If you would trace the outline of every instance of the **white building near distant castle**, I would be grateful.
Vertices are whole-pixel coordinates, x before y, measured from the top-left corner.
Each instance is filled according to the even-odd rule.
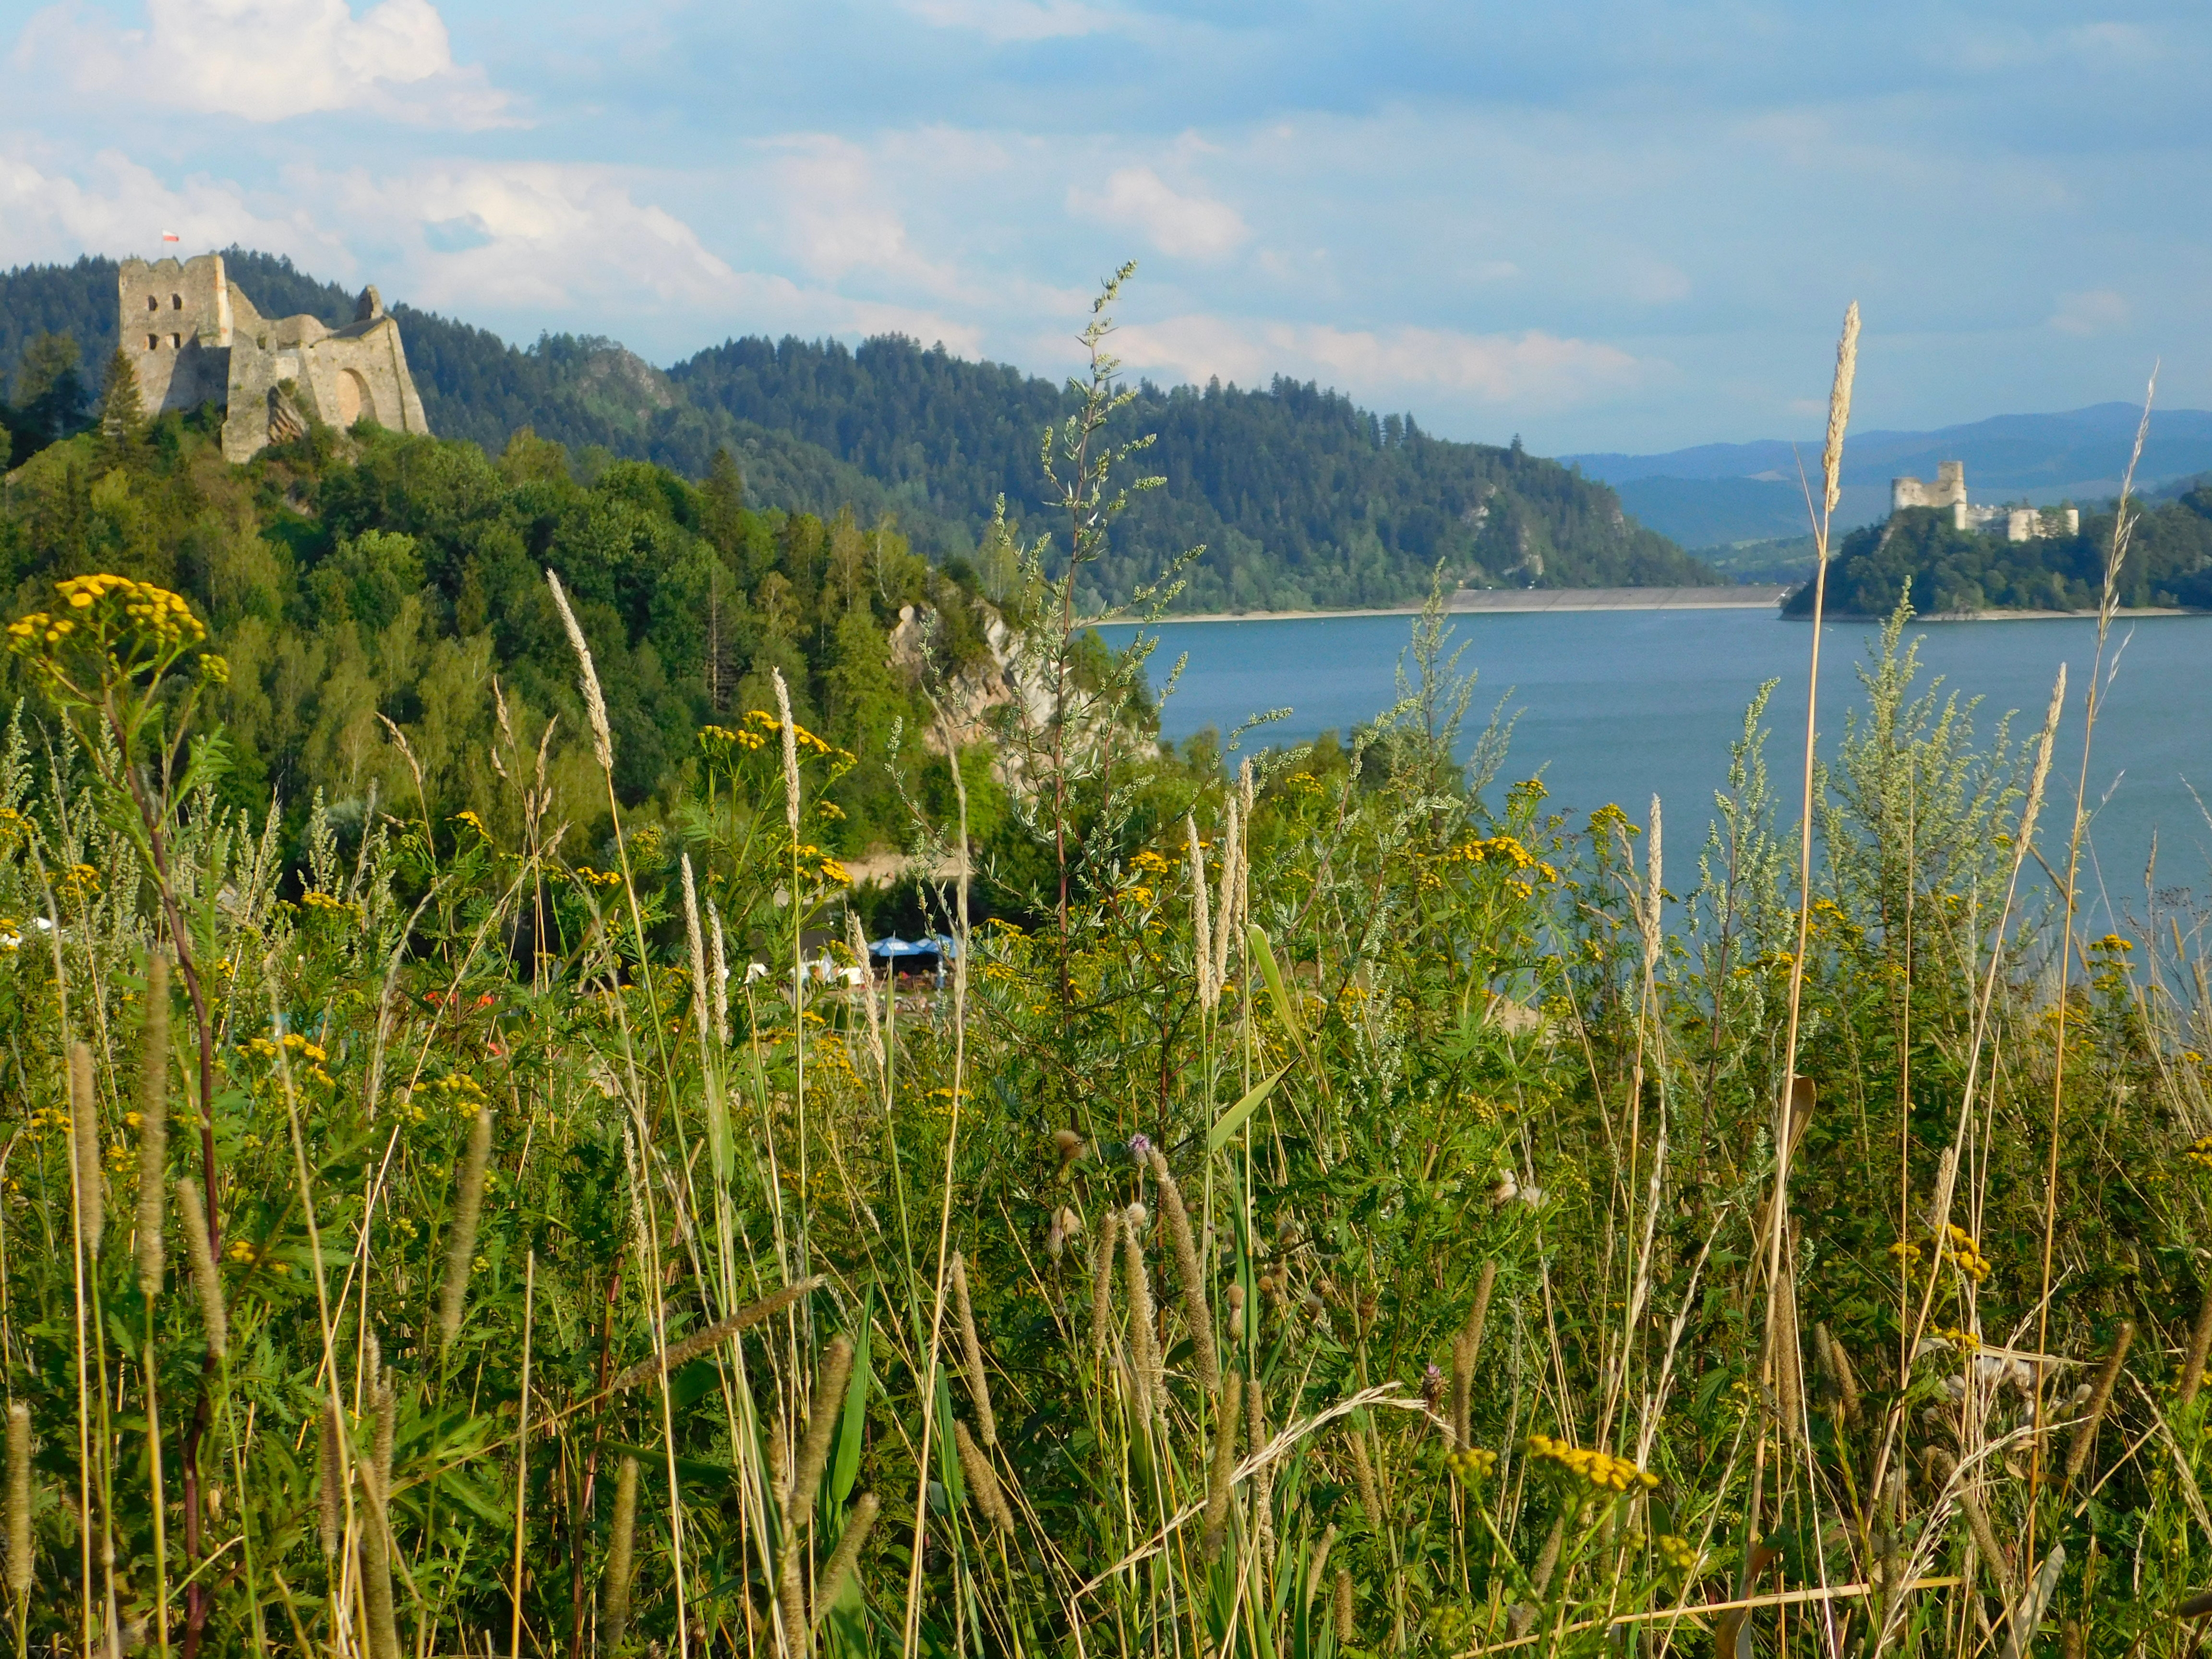
[[[393,431],[428,434],[427,420],[407,365],[397,322],[385,313],[376,288],[363,290],[353,323],[334,331],[310,315],[265,319],[226,276],[221,254],[206,254],[185,261],[125,259],[118,271],[119,339],[137,375],[143,405],[149,416],[214,402],[226,410],[222,443],[226,459],[242,463],[269,444],[303,434],[310,416],[343,429],[366,417]]]
[[[1933,485],[1912,476],[1893,478],[1893,514],[1911,508],[1947,509],[1955,529],[1995,534],[2001,525],[2007,541],[2018,543],[2051,536],[2079,534],[2079,511],[2075,508],[2011,507],[1971,503],[1968,499],[1962,460],[1940,462],[1936,479]]]

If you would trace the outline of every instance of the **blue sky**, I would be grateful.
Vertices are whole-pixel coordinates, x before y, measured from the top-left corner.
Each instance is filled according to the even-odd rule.
[[[1316,378],[1453,437],[1524,437],[1538,451],[1646,450],[1814,431],[1844,304],[1865,309],[1859,423],[1911,428],[2135,397],[2159,358],[2161,403],[2212,406],[2212,10],[2203,5],[1593,3],[1115,3],[1115,0],[824,0],[801,5],[552,0],[0,0],[0,264],[159,250],[166,229],[189,252],[238,241],[527,340],[544,328],[607,333],[662,363],[732,334],[905,332],[1050,374],[1066,372],[1095,281],[1123,257],[1141,262],[1121,311],[1124,357],[1158,379]]]

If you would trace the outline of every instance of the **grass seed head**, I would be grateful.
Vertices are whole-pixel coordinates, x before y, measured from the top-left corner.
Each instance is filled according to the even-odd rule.
[[[140,1045],[139,1166],[135,1233],[139,1285],[149,1300],[159,1295],[164,1279],[167,1158],[169,985],[167,957],[158,947],[149,953],[147,991]]]
[[[228,1354],[227,1315],[222,1285],[214,1257],[207,1216],[198,1188],[190,1180],[179,1180],[175,1188],[195,1288],[201,1306],[210,1352],[219,1359]]]
[[[80,1042],[70,1046],[69,1073],[71,1114],[71,1145],[76,1164],[77,1210],[80,1231],[88,1257],[98,1257],[104,1233],[104,1210],[97,1103],[91,1048]]]

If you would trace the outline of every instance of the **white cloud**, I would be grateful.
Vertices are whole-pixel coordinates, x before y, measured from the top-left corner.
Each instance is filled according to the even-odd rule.
[[[338,239],[318,228],[299,210],[269,211],[256,207],[236,184],[196,176],[173,188],[143,165],[112,149],[98,151],[74,173],[52,155],[16,147],[0,152],[0,264],[70,259],[88,251],[119,256],[199,252],[234,243],[289,255],[328,277],[351,276],[354,264]],[[174,247],[164,248],[163,232],[174,231],[183,240]]]
[[[292,180],[301,192],[324,201],[351,233],[408,247],[411,299],[439,307],[565,312],[589,303],[634,307],[641,297],[661,307],[707,306],[726,301],[738,276],[727,264],[707,250],[689,224],[659,206],[636,199],[633,179],[611,167],[558,163],[449,161],[423,164],[395,174],[358,168],[336,176],[303,171]]]
[[[834,283],[857,272],[875,272],[936,294],[950,293],[959,285],[952,270],[927,258],[914,246],[902,216],[889,202],[876,177],[875,163],[861,147],[836,137],[814,137],[791,140],[767,173],[771,193],[778,201],[775,231],[809,273]]]
[[[2109,333],[2125,327],[2131,317],[2131,308],[2124,297],[2111,289],[2096,289],[2063,295],[2053,314],[2048,319],[2048,326],[2064,333],[2087,337]]]
[[[16,46],[15,61],[28,74],[55,74],[88,96],[127,97],[159,106],[266,123],[323,112],[360,109],[404,121],[474,129],[505,123],[506,96],[491,88],[480,70],[455,65],[444,21],[430,0],[382,0],[356,18],[346,0],[146,0],[146,28],[118,30],[103,14],[72,0],[34,15]]]
[[[1639,385],[1656,366],[1603,343],[1562,337],[1543,331],[1486,335],[1412,326],[1378,331],[1346,330],[1326,325],[1275,322],[1248,324],[1213,316],[1188,314],[1158,324],[1127,325],[1115,334],[1116,349],[1131,364],[1200,382],[1214,376],[1256,386],[1275,373],[1310,375],[1363,398],[1413,391],[1470,398],[1478,403],[1553,410],[1621,392]]]
[[[1096,217],[1137,228],[1164,255],[1216,259],[1233,251],[1250,235],[1243,216],[1227,204],[1203,196],[1180,192],[1167,184],[1149,167],[1133,167],[1115,171],[1109,177],[1102,191],[1092,193],[1071,186],[1066,204],[1071,215]]]
[[[905,10],[936,27],[968,29],[980,33],[996,45],[1088,35],[1116,27],[1121,19],[1073,0],[903,0]]]

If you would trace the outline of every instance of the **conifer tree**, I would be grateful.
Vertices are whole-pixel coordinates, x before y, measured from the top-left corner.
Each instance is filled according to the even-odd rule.
[[[128,354],[118,345],[110,356],[105,375],[98,418],[103,457],[111,467],[126,465],[137,453],[144,439],[147,424],[140,385]]]

